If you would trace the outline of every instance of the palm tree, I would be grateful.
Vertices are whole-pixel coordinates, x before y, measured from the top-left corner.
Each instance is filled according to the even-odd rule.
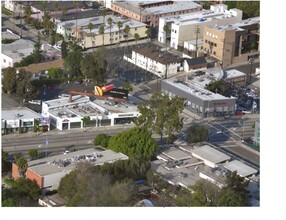
[[[52,41],[53,30],[54,32],[55,24],[50,20],[49,20],[46,25],[47,30],[48,29],[51,39]]]
[[[137,33],[135,33],[134,36],[134,38],[136,42],[136,47],[137,45],[137,43],[140,38],[140,35]]]
[[[73,4],[76,8],[76,39],[78,38],[77,34],[78,36],[77,25],[77,16],[78,10],[77,12],[78,8],[78,4],[79,5],[78,1],[73,1]]]
[[[166,49],[167,51],[167,34],[169,33],[170,29],[168,25],[166,23],[163,28],[163,29],[165,33],[165,37]]]
[[[121,21],[118,21],[117,24],[117,26],[119,30],[119,43],[120,45],[120,40],[121,34],[120,36],[121,30],[121,29],[123,25]]]
[[[28,165],[27,161],[24,157],[20,156],[21,157],[17,158],[16,163],[18,167],[19,175],[21,176],[25,176],[25,173],[28,167]]]
[[[145,34],[146,34],[149,39],[150,37],[150,45],[151,43],[151,39],[152,31],[150,27],[148,27],[145,32]]]
[[[29,5],[28,4],[25,8],[24,12],[26,17],[26,23],[29,23],[30,21],[31,16],[32,12],[31,6]]]
[[[102,35],[103,43],[103,47],[104,45],[104,30],[105,32],[104,26],[100,26],[99,29],[99,34]]]
[[[128,46],[128,35],[130,31],[130,26],[128,25],[126,25],[124,29],[125,37],[126,42],[127,40],[127,48]]]
[[[94,27],[92,23],[89,23],[87,26],[88,30],[89,28],[91,40],[93,49],[93,53],[94,52],[94,48],[92,36],[91,32]]]
[[[110,46],[111,44],[111,35],[112,23],[113,21],[111,17],[109,17],[108,20],[108,24],[110,27]]]
[[[101,14],[102,17],[103,15],[103,23],[105,26],[105,17],[107,14],[107,13],[106,9],[103,9],[100,14]]]
[[[64,18],[65,13],[66,15],[67,9],[68,8],[63,8],[61,9],[62,13],[62,16],[65,22],[65,26],[66,25],[66,20]],[[64,37],[65,39],[66,37],[66,27],[63,29],[65,30]]]
[[[59,4],[58,1],[55,1],[54,3],[54,7],[57,12],[59,8]]]

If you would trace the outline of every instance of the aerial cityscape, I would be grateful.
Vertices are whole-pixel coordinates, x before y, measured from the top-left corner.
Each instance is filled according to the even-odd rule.
[[[1,98],[2,134],[1,138],[2,154],[2,207],[260,207],[260,1],[211,1],[141,0],[45,1],[24,1],[2,0],[1,5]]]

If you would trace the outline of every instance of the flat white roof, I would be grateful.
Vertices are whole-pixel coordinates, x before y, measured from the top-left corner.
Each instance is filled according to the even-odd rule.
[[[77,95],[76,96],[72,96],[72,102],[67,101],[69,100],[68,96],[67,98],[55,99],[47,101],[42,102],[45,103],[49,106],[49,110],[50,109],[61,107],[72,105],[88,102],[90,101],[89,97],[85,96]]]
[[[35,112],[28,108],[24,107],[17,107],[19,108],[4,109],[3,108],[1,113],[2,115],[2,119],[7,120],[24,119],[28,119],[41,118],[43,117],[39,114]]]
[[[237,171],[237,174],[243,177],[245,177],[249,176],[253,174],[257,174],[255,173],[259,172],[255,169],[237,160],[232,160],[234,161],[229,162],[224,165],[224,167],[232,172]]]
[[[204,159],[216,164],[230,159],[230,157],[223,153],[215,149],[208,145],[204,145],[202,146],[197,148],[193,150],[192,151],[192,155],[194,156],[196,155]]]
[[[2,44],[2,53],[9,57],[13,58],[24,57],[28,56],[29,55],[33,52],[35,43],[29,40],[21,39],[20,39],[8,44]]]
[[[66,171],[68,172],[74,169],[77,163],[83,161],[87,161],[85,156],[89,156],[91,157],[97,155],[97,156],[94,162],[90,162],[94,165],[102,165],[105,163],[109,163],[113,162],[117,160],[125,160],[129,158],[125,155],[121,153],[117,153],[111,150],[102,151],[98,151],[93,148],[89,148],[91,149],[87,149],[73,152],[66,154],[61,154],[56,156],[48,157],[37,160],[35,160],[28,162],[28,168],[41,176],[43,176],[55,173]],[[62,162],[64,161],[68,161],[67,165],[65,166],[59,166],[61,161]],[[79,156],[83,156],[81,160]]]
[[[246,74],[242,72],[235,69],[231,69],[233,70],[226,70],[225,72],[227,73],[226,78],[227,79],[235,78],[243,76],[246,76]]]
[[[179,79],[172,77],[174,78],[171,78],[163,80],[165,82],[172,85],[179,89],[184,91],[184,92],[198,96],[200,99],[205,100],[213,100],[232,99],[236,99],[234,98],[229,98],[221,95],[217,93],[214,93],[206,89],[204,89],[204,85],[201,84],[201,82],[197,82],[200,80],[200,77],[195,77],[195,80],[177,80]]]
[[[121,30],[125,30],[124,29],[127,24],[131,29],[133,28],[147,26],[146,24],[135,20],[130,19],[126,19],[113,15],[108,15],[106,16],[105,17],[105,25],[103,22],[103,16],[92,17],[88,18],[78,19],[77,22],[77,26],[79,30],[86,32],[90,34],[90,30],[87,27],[89,23],[92,23],[94,27],[91,31],[92,32],[91,33],[98,34],[99,34],[99,27],[103,25],[105,30],[105,34],[110,32],[110,26],[107,21],[111,17],[113,21],[111,27],[111,32],[119,31],[117,24],[118,20],[122,22],[122,26]],[[76,20],[70,20],[65,22],[61,22],[57,25],[63,26],[61,27],[69,28],[71,29],[76,28]]]

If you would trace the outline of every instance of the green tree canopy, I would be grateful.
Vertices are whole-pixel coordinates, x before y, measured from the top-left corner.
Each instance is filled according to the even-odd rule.
[[[69,73],[72,76],[79,76],[81,73],[80,65],[82,58],[82,52],[81,48],[77,45],[76,44],[72,44],[70,48],[71,48],[71,50],[68,54],[67,57],[64,58],[64,68],[65,72]]]
[[[11,94],[16,88],[16,69],[13,67],[9,67],[4,69],[3,70],[3,74],[2,83],[4,92],[7,92],[7,94]]]
[[[106,51],[103,47],[96,50],[96,52],[91,54],[91,53],[85,55],[80,64],[81,71],[85,78],[93,81],[97,85],[102,84],[105,80],[106,76],[107,62],[105,58],[106,54]]]
[[[38,150],[36,149],[31,149],[28,151],[28,155],[33,159],[36,159],[37,158],[39,154],[38,155]]]
[[[149,104],[144,103],[138,107],[140,114],[140,116],[135,120],[135,124],[139,127],[145,127],[151,131],[155,133],[160,135],[162,140],[163,133],[168,136],[168,142],[171,142],[176,132],[181,131],[183,124],[183,119],[180,115],[184,108],[184,99],[177,96],[170,98],[166,95],[162,95],[161,93],[155,93],[151,98]]]
[[[226,82],[222,80],[217,80],[219,81],[213,81],[206,86],[206,90],[207,89],[215,93],[218,93],[225,96],[228,96],[230,89],[230,85],[226,83]]]
[[[233,190],[228,189],[225,189],[221,190],[217,197],[216,202],[216,206],[223,207],[240,207],[245,205],[245,203],[243,199],[238,193],[233,191]]]
[[[158,147],[156,141],[152,138],[151,133],[144,128],[133,128],[131,129],[123,132],[117,135],[112,137],[109,141],[109,144],[108,148],[114,151],[123,153],[132,158],[140,158],[148,160],[153,156]]]
[[[208,140],[208,129],[206,127],[198,125],[195,125],[188,128],[186,133],[187,135],[187,142],[190,143],[194,143],[206,141]]]
[[[99,145],[105,148],[109,147],[108,146],[108,143],[111,137],[109,135],[105,134],[98,134],[95,138],[94,140],[94,144],[97,145]]]
[[[28,167],[28,163],[26,159],[22,156],[20,157],[16,160],[16,164],[18,167],[18,169],[20,176],[24,176],[26,171]]]

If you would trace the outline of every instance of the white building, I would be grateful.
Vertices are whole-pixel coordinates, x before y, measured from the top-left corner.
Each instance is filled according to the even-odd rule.
[[[164,31],[164,25],[167,24],[170,28],[171,32],[170,43],[170,47],[177,48],[179,46],[183,46],[185,41],[189,41],[194,40],[198,37],[198,39],[202,39],[203,29],[206,25],[216,25],[229,24],[238,22],[242,20],[242,11],[237,9],[233,9],[227,10],[227,6],[223,4],[211,5],[210,10],[204,10],[199,12],[187,14],[177,15],[165,17],[160,18],[159,22],[158,37],[158,41],[162,43],[166,43],[166,34]],[[199,30],[197,35],[196,32],[197,28]]]
[[[132,56],[133,57],[129,58],[125,56],[124,59],[158,76],[162,78],[168,77],[178,73],[178,72],[183,71],[183,59],[178,56],[171,53],[150,48],[146,47],[147,48],[137,48],[132,51]]]
[[[13,67],[15,63],[19,62],[24,58],[28,56],[33,52],[35,43],[29,40],[21,39],[19,39],[9,44],[2,44],[1,49],[2,47],[1,56],[1,68]]]
[[[78,39],[79,45],[84,48],[99,47],[97,46],[115,44],[125,41],[135,40],[134,34],[138,33],[140,39],[148,37],[146,36],[147,25],[141,22],[130,19],[124,19],[120,17],[112,15],[108,15],[104,18],[102,16],[80,19],[77,20],[77,31],[76,28],[76,24],[75,20],[72,20],[58,23],[56,32],[62,35],[66,38],[70,37],[74,37]],[[128,25],[130,29],[128,34],[124,33],[124,28]],[[104,33],[103,35],[99,33],[100,26],[104,26]],[[120,20],[122,26],[119,31],[117,24]],[[112,23],[110,26],[108,23],[108,18],[112,18]],[[88,29],[88,25],[91,23],[93,26],[92,30]]]
[[[1,115],[2,117],[2,127],[1,125],[2,134],[14,133],[18,132],[20,133],[31,132],[34,130],[35,124],[35,120],[39,121],[39,126],[40,130],[43,129],[49,130],[50,126],[49,125],[49,119],[48,117],[44,117],[28,108],[24,107],[18,107],[20,108],[2,109]]]
[[[19,1],[9,0],[4,0],[4,7],[9,10],[15,13],[15,14],[18,13],[22,12],[23,11],[22,6],[22,5]]]
[[[98,127],[105,126],[112,126],[120,124],[128,124],[132,123],[133,118],[138,117],[139,113],[136,106],[126,103],[116,103],[111,100],[99,100],[97,99],[92,102],[87,96],[75,95],[77,96],[72,96],[72,100],[70,103],[68,97],[64,98],[46,101],[42,103],[42,115],[45,117],[49,117],[51,125],[52,126],[60,130],[70,129],[77,128],[82,128],[92,126]],[[86,125],[84,125],[83,118],[88,116],[90,117],[90,122]]]

